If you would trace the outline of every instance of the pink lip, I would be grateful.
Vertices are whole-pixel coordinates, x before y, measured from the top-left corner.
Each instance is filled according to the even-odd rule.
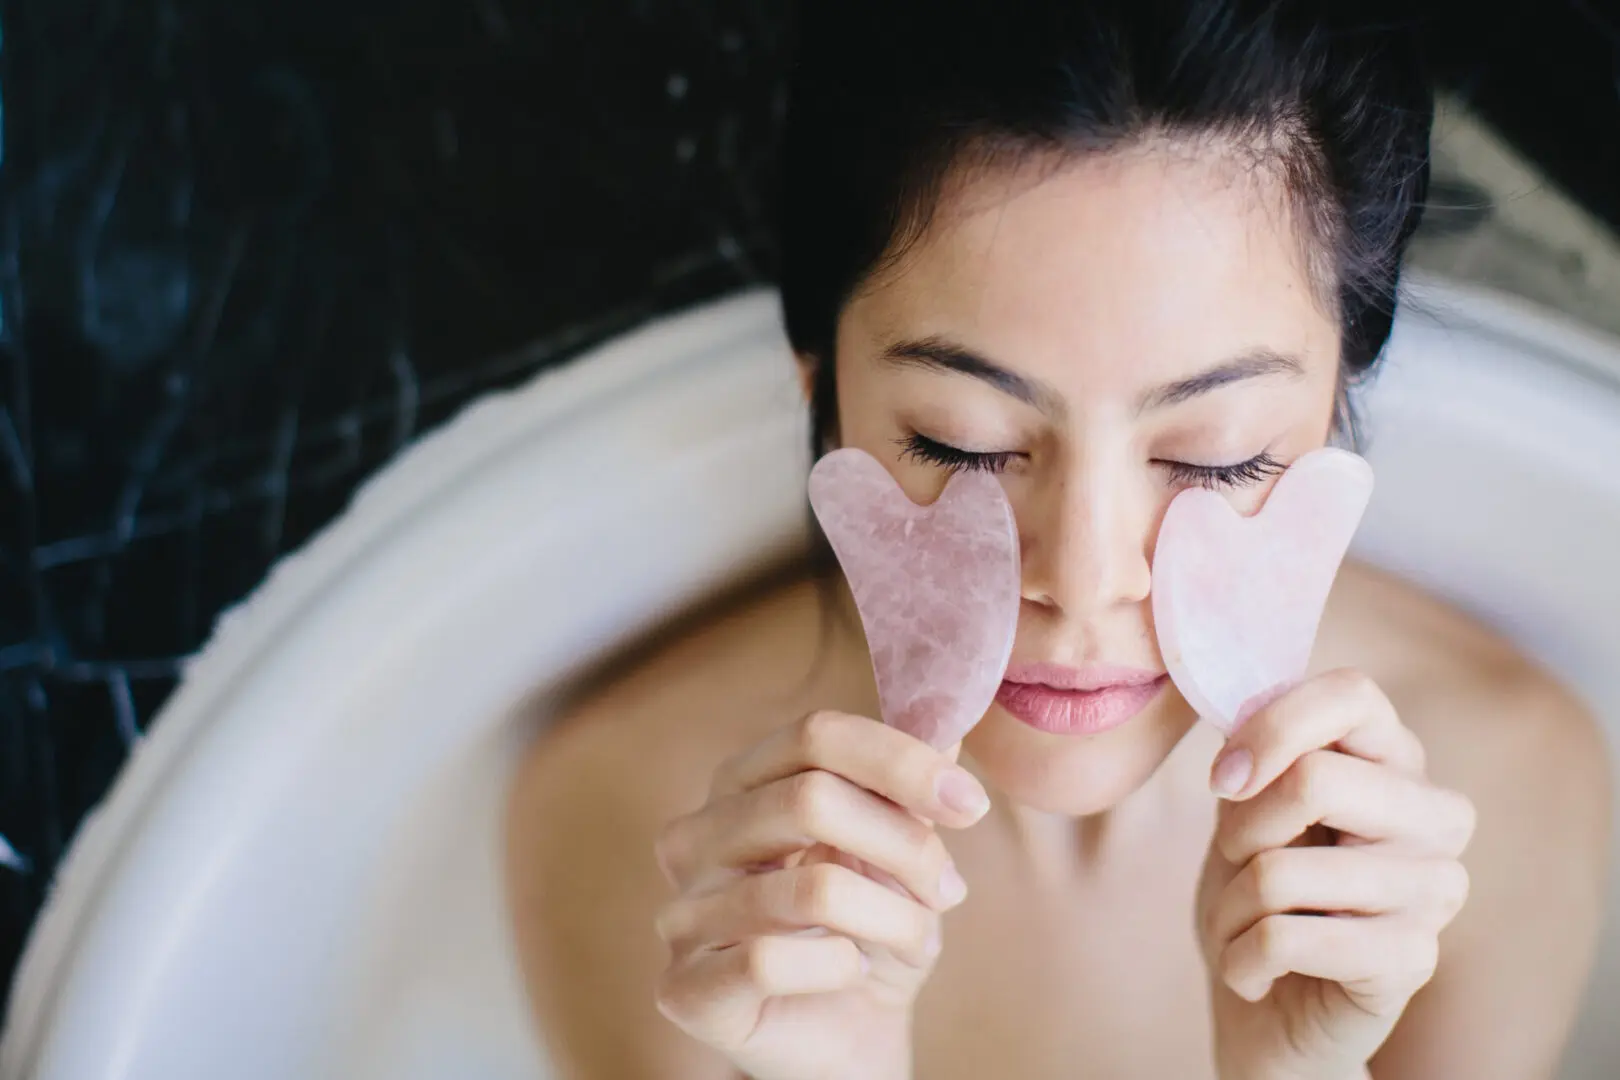
[[[1141,669],[1097,665],[1076,669],[1054,664],[1021,664],[1010,667],[995,698],[1012,716],[1041,731],[1056,734],[1079,735],[1095,734],[1120,726],[1141,712],[1158,695],[1169,676]]]

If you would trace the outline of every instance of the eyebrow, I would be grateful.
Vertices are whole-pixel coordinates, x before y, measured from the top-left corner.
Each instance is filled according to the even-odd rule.
[[[1020,375],[949,339],[937,336],[893,343],[879,355],[887,363],[971,376],[1049,415],[1060,416],[1065,410],[1062,395],[1044,381]],[[1135,409],[1138,414],[1178,404],[1236,382],[1277,375],[1300,376],[1305,369],[1299,358],[1264,347],[1257,347],[1243,352],[1199,373],[1149,390],[1138,399]]]
[[[1304,366],[1298,358],[1264,347],[1256,347],[1230,358],[1204,371],[1151,390],[1140,398],[1136,407],[1138,414],[1180,403],[1236,382],[1276,375],[1295,377],[1304,375]]]
[[[901,366],[915,366],[942,372],[968,375],[985,382],[1003,392],[1050,415],[1061,415],[1065,410],[1061,394],[1042,381],[1017,374],[962,346],[945,338],[935,336],[923,339],[902,341],[889,346],[879,355],[887,362]]]

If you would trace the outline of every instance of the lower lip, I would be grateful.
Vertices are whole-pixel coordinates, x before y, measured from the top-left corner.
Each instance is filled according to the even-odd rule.
[[[1047,733],[1065,735],[1093,735],[1120,726],[1139,714],[1158,694],[1167,680],[1166,675],[1151,682],[1116,686],[1090,691],[1062,690],[1039,684],[1003,682],[996,695],[997,702],[1011,715],[1034,728]]]

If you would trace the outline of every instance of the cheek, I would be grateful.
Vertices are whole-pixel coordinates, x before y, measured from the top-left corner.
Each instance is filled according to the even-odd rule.
[[[1220,492],[1230,505],[1242,516],[1251,516],[1260,510],[1280,476],[1267,479],[1261,483],[1246,487],[1241,487]],[[1162,523],[1163,512],[1159,517]]]

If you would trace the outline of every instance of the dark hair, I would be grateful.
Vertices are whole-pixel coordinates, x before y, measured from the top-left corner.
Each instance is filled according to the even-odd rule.
[[[799,17],[797,59],[791,75],[783,160],[781,289],[787,333],[795,350],[816,359],[812,438],[816,454],[827,448],[836,411],[834,348],[839,313],[865,280],[896,260],[927,226],[947,174],[959,167],[991,167],[1038,152],[1070,154],[1108,150],[1157,138],[1215,138],[1259,150],[1261,165],[1281,169],[1323,301],[1342,324],[1341,364],[1346,386],[1373,367],[1392,329],[1402,254],[1420,219],[1429,179],[1429,143],[1434,107],[1415,28],[1378,15],[1386,5],[1372,0],[804,0]]]

